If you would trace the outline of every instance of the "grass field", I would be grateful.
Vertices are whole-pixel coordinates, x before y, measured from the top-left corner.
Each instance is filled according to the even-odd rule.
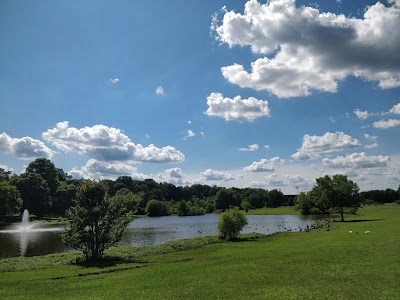
[[[358,216],[346,216],[351,222],[330,222],[330,228],[325,227],[311,232],[283,233],[265,237],[253,236],[238,242],[221,242],[214,237],[175,242],[160,246],[139,248],[124,247],[115,249],[108,254],[120,257],[120,261],[109,261],[97,266],[68,265],[78,254],[57,254],[36,258],[17,258],[0,260],[0,299],[353,299],[400,299],[400,205],[390,204],[378,207],[366,207],[361,209]]]

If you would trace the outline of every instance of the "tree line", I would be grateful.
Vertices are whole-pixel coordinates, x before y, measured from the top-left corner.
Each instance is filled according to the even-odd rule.
[[[187,186],[177,186],[165,182],[159,183],[151,179],[135,180],[129,176],[121,176],[114,180],[105,179],[101,181],[107,189],[107,196],[118,202],[123,203],[133,214],[142,215],[157,216],[175,214],[182,216],[203,214],[218,211],[223,211],[231,207],[238,207],[246,211],[257,208],[268,207],[290,206],[294,205],[295,197],[286,197],[280,190],[274,189],[269,191],[258,188],[228,188],[198,184]],[[82,179],[74,179],[47,159],[39,158],[29,164],[24,173],[17,175],[0,168],[0,219],[5,219],[26,209],[40,218],[44,216],[65,216],[65,212],[76,202],[78,187],[88,180]],[[323,201],[326,194],[314,190],[310,192],[298,194],[297,205],[303,213],[312,213],[325,212],[329,209],[329,205]],[[400,187],[399,190],[369,191],[360,193],[361,201],[385,203],[400,200]]]

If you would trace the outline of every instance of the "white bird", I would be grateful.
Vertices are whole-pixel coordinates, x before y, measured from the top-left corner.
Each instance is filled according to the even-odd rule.
[[[350,231],[349,231],[350,234],[354,232]]]
[[[369,231],[365,231],[365,234],[369,234],[371,232]]]

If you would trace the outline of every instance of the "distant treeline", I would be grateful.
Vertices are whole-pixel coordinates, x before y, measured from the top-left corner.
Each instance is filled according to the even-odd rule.
[[[153,216],[176,214],[181,216],[190,215],[196,215],[224,210],[230,207],[236,206],[244,210],[266,207],[293,206],[296,196],[285,196],[281,191],[274,189],[269,191],[258,188],[228,188],[196,184],[189,186],[176,186],[170,183],[158,183],[152,179],[135,180],[128,176],[121,176],[114,180],[100,180],[108,189],[108,195],[116,201],[122,201],[134,213],[140,215],[146,214]],[[83,183],[86,179],[74,179],[61,169],[55,167],[49,159],[40,158],[30,163],[24,174],[17,175],[0,168],[0,219],[5,219],[26,209],[39,217],[48,216],[64,216],[66,210],[73,205],[79,185]],[[380,203],[394,202],[400,198],[400,187],[398,191],[387,189],[383,191],[372,191],[360,193],[367,203],[375,202]]]

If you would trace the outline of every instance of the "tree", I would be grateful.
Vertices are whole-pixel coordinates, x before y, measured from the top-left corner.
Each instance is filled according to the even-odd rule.
[[[217,193],[216,196],[215,205],[216,209],[226,210],[230,207],[236,206],[240,204],[239,203],[237,195],[230,189],[221,188]]]
[[[57,169],[55,167],[53,163],[49,160],[45,158],[40,158],[30,163],[26,169],[26,173],[30,173],[39,174],[47,183],[52,199],[55,199],[56,192],[59,185],[59,176],[63,174]]]
[[[74,199],[75,201],[76,195],[77,187],[73,184],[68,183],[64,181],[61,181],[59,186],[57,189],[56,196],[52,203],[52,212],[56,212],[55,213],[64,215],[66,210],[72,206]]]
[[[39,174],[31,173],[25,173],[17,177],[11,178],[11,183],[17,187],[23,200],[23,209],[27,209],[30,212],[35,214],[39,217],[42,217],[45,213],[49,211],[50,205],[49,189],[47,183]]]
[[[10,177],[11,173],[11,171],[6,171],[5,169],[1,168],[0,169],[0,182],[3,181],[8,181]]]
[[[361,206],[361,198],[359,194],[359,189],[356,183],[349,179],[344,175],[333,175],[332,179],[328,176],[321,177],[316,179],[317,184],[310,193],[314,192],[313,191],[320,194],[320,199],[322,199],[326,202],[326,206],[336,211],[340,214],[342,222],[344,219],[344,213],[347,208],[351,208],[356,209]]]
[[[9,215],[16,213],[18,213],[22,206],[22,200],[20,197],[19,191],[16,187],[5,181],[0,181],[0,219],[4,219]]]
[[[235,207],[228,210],[222,213],[219,218],[217,226],[218,228],[220,238],[224,239],[231,240],[235,239],[244,226],[248,224],[247,218],[244,212]]]
[[[132,219],[132,214],[118,201],[113,201],[108,196],[106,186],[99,182],[87,181],[79,187],[77,194],[77,200],[74,206],[67,210],[67,216],[68,220],[63,239],[66,245],[78,250],[82,250],[86,260],[98,260],[102,258],[105,250],[119,242],[127,225]]]
[[[154,199],[149,201],[148,202],[145,210],[147,215],[151,217],[157,216],[161,216],[168,215],[168,209],[164,203],[160,201]]]

